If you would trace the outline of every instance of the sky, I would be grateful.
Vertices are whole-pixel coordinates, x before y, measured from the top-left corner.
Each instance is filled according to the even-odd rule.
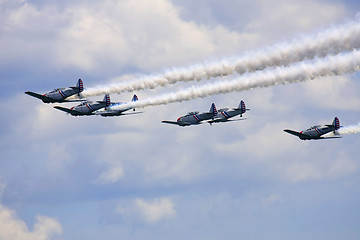
[[[287,128],[300,131],[316,124],[330,124],[336,115],[342,126],[358,125],[360,121],[359,72],[318,78],[311,81],[216,95],[192,100],[138,109],[144,113],[136,115],[104,118],[99,116],[73,117],[53,108],[56,104],[48,104],[24,94],[25,90],[44,93],[58,87],[74,86],[79,78],[83,80],[85,89],[112,83],[124,83],[148,76],[160,75],[171,70],[211,63],[244,55],[248,52],[271,47],[277,44],[294,40],[359,18],[360,3],[356,1],[292,0],[258,1],[214,0],[122,0],[88,1],[0,0],[0,147],[0,239],[255,239],[360,239],[360,203],[360,134],[347,135],[340,139],[317,141],[303,141],[282,131]],[[174,120],[190,111],[207,112],[213,102],[218,108],[237,107],[242,99],[251,110],[244,114],[245,120],[219,124],[184,127],[162,124],[162,120]],[[234,74],[214,79],[173,84],[163,87],[111,95],[112,101],[130,101],[135,92],[141,100],[195,86],[235,79],[240,76]],[[90,100],[101,100],[104,96],[92,96]],[[71,107],[76,103],[64,103],[60,106]]]

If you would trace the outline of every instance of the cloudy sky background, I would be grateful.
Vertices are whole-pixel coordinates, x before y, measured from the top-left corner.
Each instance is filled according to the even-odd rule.
[[[162,73],[177,67],[185,67],[241,55],[248,51],[295,39],[301,35],[315,33],[328,27],[356,19],[360,6],[359,1],[294,1],[282,0],[270,1],[200,0],[195,2],[190,0],[56,1],[0,0],[0,106],[1,110],[0,139],[0,239],[199,239],[360,239],[360,204],[359,135],[348,135],[341,139],[318,141],[302,141],[281,131],[286,128],[301,130],[313,124],[328,124],[338,115],[342,126],[358,124],[360,120],[359,73],[319,79],[309,82],[214,96],[186,102],[145,108],[143,114],[113,118],[89,117],[72,117],[54,109],[52,104],[45,104],[24,94],[28,90],[43,93],[57,87],[73,86],[78,78],[83,78],[85,88],[112,82],[129,81],[142,76]],[[251,110],[245,114],[248,120],[221,124],[193,126],[185,128],[162,124],[160,120],[174,120],[189,111],[207,111],[213,101],[220,108],[237,106],[242,98]],[[203,82],[177,83],[169,87],[135,92],[142,99],[194,85],[202,86]],[[112,101],[128,101],[134,93],[111,94]],[[75,104],[62,104],[68,108]],[[223,78],[234,79],[236,75]]]

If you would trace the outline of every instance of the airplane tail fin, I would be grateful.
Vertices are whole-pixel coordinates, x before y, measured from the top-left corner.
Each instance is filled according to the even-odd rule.
[[[135,93],[132,99],[132,102],[134,102],[138,101],[138,98],[136,94]],[[135,111],[135,108],[133,108],[133,111]]]
[[[132,99],[132,102],[138,101],[138,98],[136,94],[135,94]]]
[[[212,115],[213,117],[217,115],[218,112],[214,103],[213,102],[209,111],[211,114],[212,112]]]
[[[338,118],[336,116],[333,121],[332,125],[335,126],[335,130],[338,130],[340,127],[340,122]]]
[[[110,106],[111,102],[110,101],[110,97],[107,93],[104,97],[103,101],[105,102],[106,106],[106,107]]]
[[[243,113],[244,114],[247,110],[251,110],[249,109],[247,109],[244,101],[242,100],[241,100],[237,109],[240,110],[241,114],[240,112],[240,116],[241,118]]]
[[[83,83],[81,79],[79,79],[76,86],[79,90],[79,93],[83,91],[84,90],[83,87]]]

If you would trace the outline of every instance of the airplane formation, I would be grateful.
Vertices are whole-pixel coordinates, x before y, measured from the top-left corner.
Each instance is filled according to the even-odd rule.
[[[91,101],[84,99],[68,99],[72,96],[77,95],[80,97],[80,94],[83,90],[83,83],[81,79],[79,79],[75,87],[61,88],[54,89],[53,91],[43,94],[44,95],[28,91],[24,93],[36,98],[41,99],[45,103],[53,103],[76,102],[83,102],[78,105],[71,108],[66,108],[59,106],[54,106],[54,108],[75,116],[80,116],[99,115],[104,117],[113,116],[117,116],[142,113],[141,112],[127,113],[123,113],[131,109],[135,110],[135,108],[131,108],[120,110],[112,109],[113,107],[124,103],[120,102],[111,102],[108,94],[105,95],[102,101]],[[133,102],[138,100],[137,95],[134,95],[131,101]]]
[[[82,116],[99,115],[103,117],[128,115],[142,113],[142,112],[123,113],[131,109],[135,112],[135,108],[130,108],[119,110],[115,108],[116,106],[127,103],[119,102],[111,102],[108,94],[105,95],[102,101],[91,101],[84,99],[69,99],[76,94],[80,98],[80,94],[84,89],[83,83],[81,79],[79,79],[75,87],[58,88],[44,94],[40,94],[26,90],[25,94],[32,96],[41,100],[46,103],[82,102],[79,105],[69,108],[58,106],[54,106],[54,108],[72,115],[73,116]],[[206,122],[210,124],[233,121],[243,120],[247,119],[241,116],[248,111],[243,100],[241,100],[237,108],[225,108],[217,110],[215,104],[212,103],[209,111],[201,113],[197,111],[192,112],[180,117],[175,121],[170,121],[164,120],[163,123],[181,126],[183,127],[193,125],[198,125]],[[298,137],[302,140],[314,140],[334,138],[341,138],[340,136],[324,137],[325,134],[332,132],[336,135],[340,135],[336,131],[341,127],[339,119],[336,116],[331,124],[325,125],[319,125],[313,126],[305,130],[299,132],[292,130],[286,129],[283,131]],[[139,100],[136,94],[132,96],[131,103]],[[231,119],[236,116],[240,116],[240,119]]]

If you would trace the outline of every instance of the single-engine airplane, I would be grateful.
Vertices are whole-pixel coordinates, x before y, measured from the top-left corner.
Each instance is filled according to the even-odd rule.
[[[113,116],[128,115],[126,114],[122,113],[132,108],[124,109],[120,110],[112,109],[110,108],[124,103],[111,102],[110,100],[110,96],[109,95],[105,95],[103,101],[87,101],[80,104],[69,109],[70,108],[59,107],[61,106],[55,106],[54,108],[68,113],[74,116],[87,116],[92,115],[109,116]],[[138,98],[135,94],[132,99],[132,101],[136,101],[139,99]],[[141,112],[137,112],[135,113],[127,113],[130,114],[136,114]]]
[[[49,103],[74,102],[85,101],[87,100],[77,99],[72,100],[66,99],[76,94],[80,95],[80,94],[83,90],[83,83],[81,79],[79,79],[75,87],[61,88],[54,89],[53,91],[43,94],[43,95],[29,91],[27,91],[24,93],[31,96],[41,100],[45,103]]]
[[[212,103],[211,107],[209,111],[210,112],[199,113],[198,111],[194,112],[191,112],[186,115],[179,117],[176,122],[174,121],[162,121],[162,123],[175,124],[173,125],[185,126],[196,125],[201,124],[202,121],[212,119],[217,113],[217,111],[214,103]]]
[[[247,110],[251,110],[249,109],[247,109],[243,100],[241,100],[239,105],[238,108],[234,108],[229,110],[229,108],[219,109],[217,115],[211,120],[207,122],[211,124],[214,123],[222,122],[233,121],[244,120],[242,119],[230,119],[230,118],[240,115],[241,118],[243,113],[244,114]]]
[[[102,108],[110,106],[111,102],[110,101],[110,97],[109,95],[105,95],[103,100],[101,101],[86,101],[80,104],[69,109],[70,108],[66,108],[58,106],[54,106],[54,108],[68,113],[74,116],[81,116],[90,115],[94,115],[93,112]]]
[[[133,109],[134,112],[135,110],[135,108],[131,108],[123,109],[120,110],[116,109],[116,106],[118,106],[126,103],[120,102],[116,103],[111,103],[110,106],[105,107],[105,109],[103,110],[101,109],[93,112],[92,114],[95,115],[100,115],[104,117],[115,116],[125,115],[136,114],[142,113],[143,112],[139,112],[123,113],[126,111]],[[138,100],[138,99],[137,95],[134,95],[131,101],[134,102]],[[114,108],[115,107],[115,110]]]
[[[336,130],[337,130],[341,127],[339,119],[335,117],[331,125],[325,125],[321,126],[319,125],[313,126],[307,129],[300,132],[292,131],[294,130],[285,129],[284,131],[290,134],[297,136],[302,140],[316,140],[320,139],[337,138],[341,138],[340,136],[330,137],[322,137],[322,135],[326,134],[333,131],[335,135],[336,134],[337,134]]]

